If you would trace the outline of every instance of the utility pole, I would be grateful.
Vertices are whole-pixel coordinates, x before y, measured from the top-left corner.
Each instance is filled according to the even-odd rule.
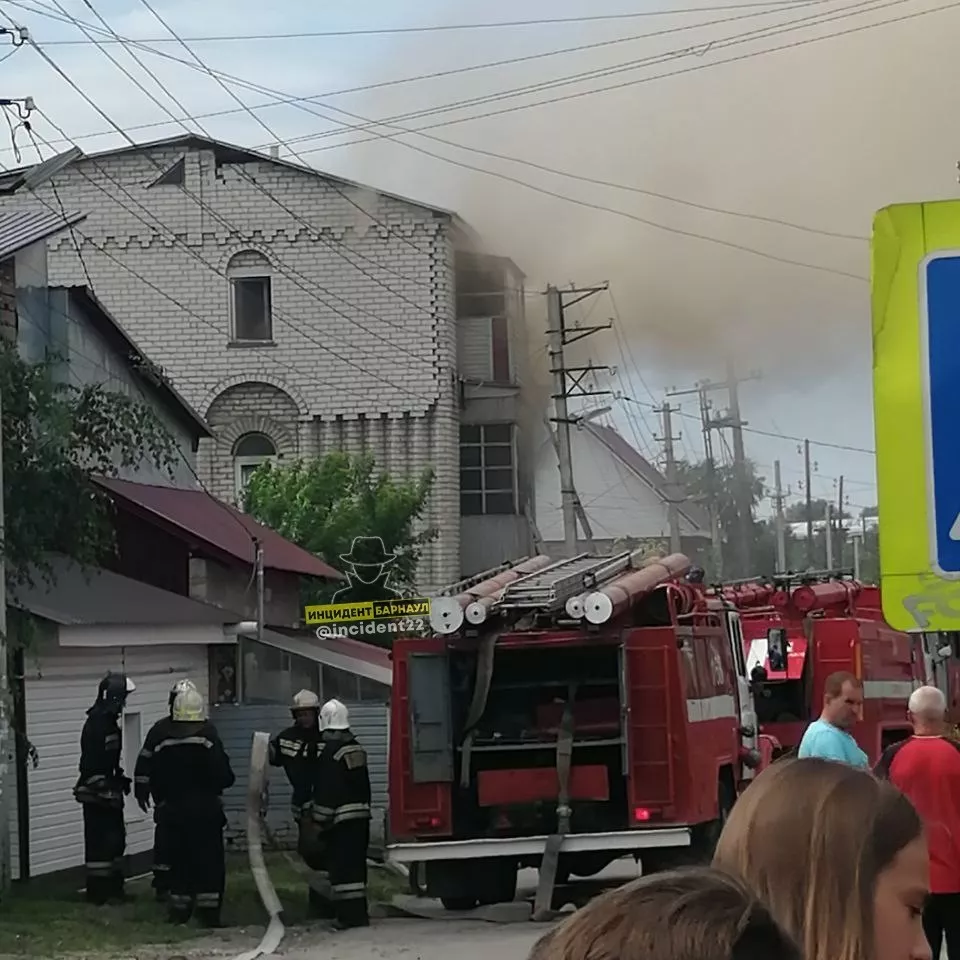
[[[861,577],[861,558],[860,554],[861,540],[861,536],[859,532],[855,532],[852,537],[853,547],[854,579],[859,581]]]
[[[843,568],[843,557],[845,540],[844,513],[844,478],[842,474],[839,478],[838,501],[838,506],[836,516],[836,531],[837,541],[836,554],[838,558],[838,565]]]
[[[783,508],[784,500],[784,493],[782,486],[780,460],[775,460],[774,465],[775,487],[775,522],[777,549],[777,573],[785,573],[787,569],[786,558],[785,527],[785,521]]]
[[[805,478],[805,493],[806,503],[805,514],[807,533],[807,559],[808,569],[814,569],[815,565],[814,553],[811,475],[810,441],[805,438],[804,444]]]
[[[574,397],[609,395],[610,391],[590,389],[583,383],[588,375],[600,370],[609,370],[607,366],[590,364],[580,367],[566,366],[564,348],[602,330],[609,329],[612,324],[568,328],[565,319],[565,309],[607,289],[607,286],[579,289],[561,290],[551,285],[546,290],[548,321],[548,346],[555,391],[553,395],[559,463],[565,551],[568,558],[578,553],[577,518],[577,495],[575,486],[569,426],[580,418],[570,416],[567,400]],[[564,297],[569,294],[574,298],[565,303]]]
[[[257,598],[257,640],[259,644],[263,645],[263,639],[265,620],[264,561],[263,546],[261,540],[254,538],[255,550],[255,563]]]
[[[752,498],[746,460],[743,432],[744,423],[741,418],[739,400],[739,384],[732,362],[727,363],[727,386],[729,402],[728,424],[732,430],[735,478],[735,499],[737,507],[740,545],[741,576],[749,576],[752,572],[752,539],[753,533]]]
[[[736,377],[732,364],[728,363],[726,381],[702,381],[692,389],[668,392],[667,397],[697,394],[700,400],[701,420],[704,437],[704,446],[710,491],[711,524],[713,529],[714,557],[717,578],[721,577],[722,559],[717,500],[717,476],[711,436],[713,430],[729,429],[733,431],[735,486],[734,494],[737,516],[738,561],[735,573],[744,576],[750,576],[752,559],[752,501],[743,438],[743,428],[747,423],[741,418],[738,388],[740,383],[761,378],[757,371],[741,378]],[[709,392],[724,390],[728,393],[728,412],[722,416],[710,416]]]
[[[679,507],[679,501],[680,493],[677,475],[671,417],[673,410],[667,401],[656,411],[662,415],[663,433],[662,441],[664,445],[665,454],[666,476],[668,483],[668,499],[667,503],[671,553],[681,553],[681,537]]]
[[[825,538],[826,560],[826,568],[829,572],[833,567],[833,535],[832,506],[830,502],[826,500],[825,509]]]

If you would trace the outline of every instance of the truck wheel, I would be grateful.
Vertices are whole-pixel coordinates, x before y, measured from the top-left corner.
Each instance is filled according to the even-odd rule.
[[[736,795],[732,780],[724,769],[721,773],[718,783],[718,815],[716,819],[707,823],[701,824],[694,828],[690,852],[696,862],[709,863],[712,859],[721,833],[736,799]]]
[[[484,892],[479,897],[479,902],[482,906],[514,901],[516,894],[518,871],[518,864],[505,858],[497,858],[488,868],[482,877],[482,888]]]
[[[441,897],[441,903],[446,910],[455,911],[463,911],[470,910],[477,906],[477,897],[460,896],[456,897]]]

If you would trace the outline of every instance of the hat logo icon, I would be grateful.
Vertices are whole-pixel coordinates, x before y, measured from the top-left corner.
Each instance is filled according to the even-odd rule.
[[[386,583],[389,576],[389,568],[397,559],[396,555],[386,551],[382,538],[374,536],[358,536],[353,539],[349,553],[339,555],[339,559],[346,565],[348,585],[337,592],[332,599],[332,603],[352,602],[356,599],[366,599],[364,587],[370,588],[376,585],[379,589],[399,597],[399,593]]]

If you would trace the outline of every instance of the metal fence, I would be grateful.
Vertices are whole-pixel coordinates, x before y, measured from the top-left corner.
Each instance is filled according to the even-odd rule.
[[[213,707],[211,718],[217,727],[236,776],[236,784],[224,794],[224,807],[228,823],[225,834],[228,849],[244,849],[246,844],[246,802],[249,779],[250,752],[253,735],[257,730],[274,734],[292,723],[289,707],[276,704],[225,704]],[[367,752],[371,779],[373,818],[371,824],[371,843],[383,843],[383,828],[388,802],[387,771],[387,755],[389,708],[382,702],[349,703],[351,728]],[[269,804],[266,822],[271,835],[283,845],[293,847],[296,839],[290,813],[291,789],[281,769],[271,768],[269,779]]]

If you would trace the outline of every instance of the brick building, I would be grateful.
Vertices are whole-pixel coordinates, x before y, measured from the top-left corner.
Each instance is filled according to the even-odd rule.
[[[90,212],[75,241],[67,234],[49,242],[50,282],[65,285],[88,283],[213,429],[213,438],[201,441],[197,469],[211,493],[233,501],[258,462],[320,454],[335,449],[372,452],[385,470],[403,476],[431,466],[436,474],[427,522],[439,531],[420,568],[421,587],[426,590],[526,550],[532,470],[526,462],[518,384],[524,381],[523,276],[510,261],[480,253],[477,237],[455,214],[350,183],[300,166],[212,140],[188,136],[77,159],[55,177],[56,198],[48,184],[5,204],[78,208]]]

